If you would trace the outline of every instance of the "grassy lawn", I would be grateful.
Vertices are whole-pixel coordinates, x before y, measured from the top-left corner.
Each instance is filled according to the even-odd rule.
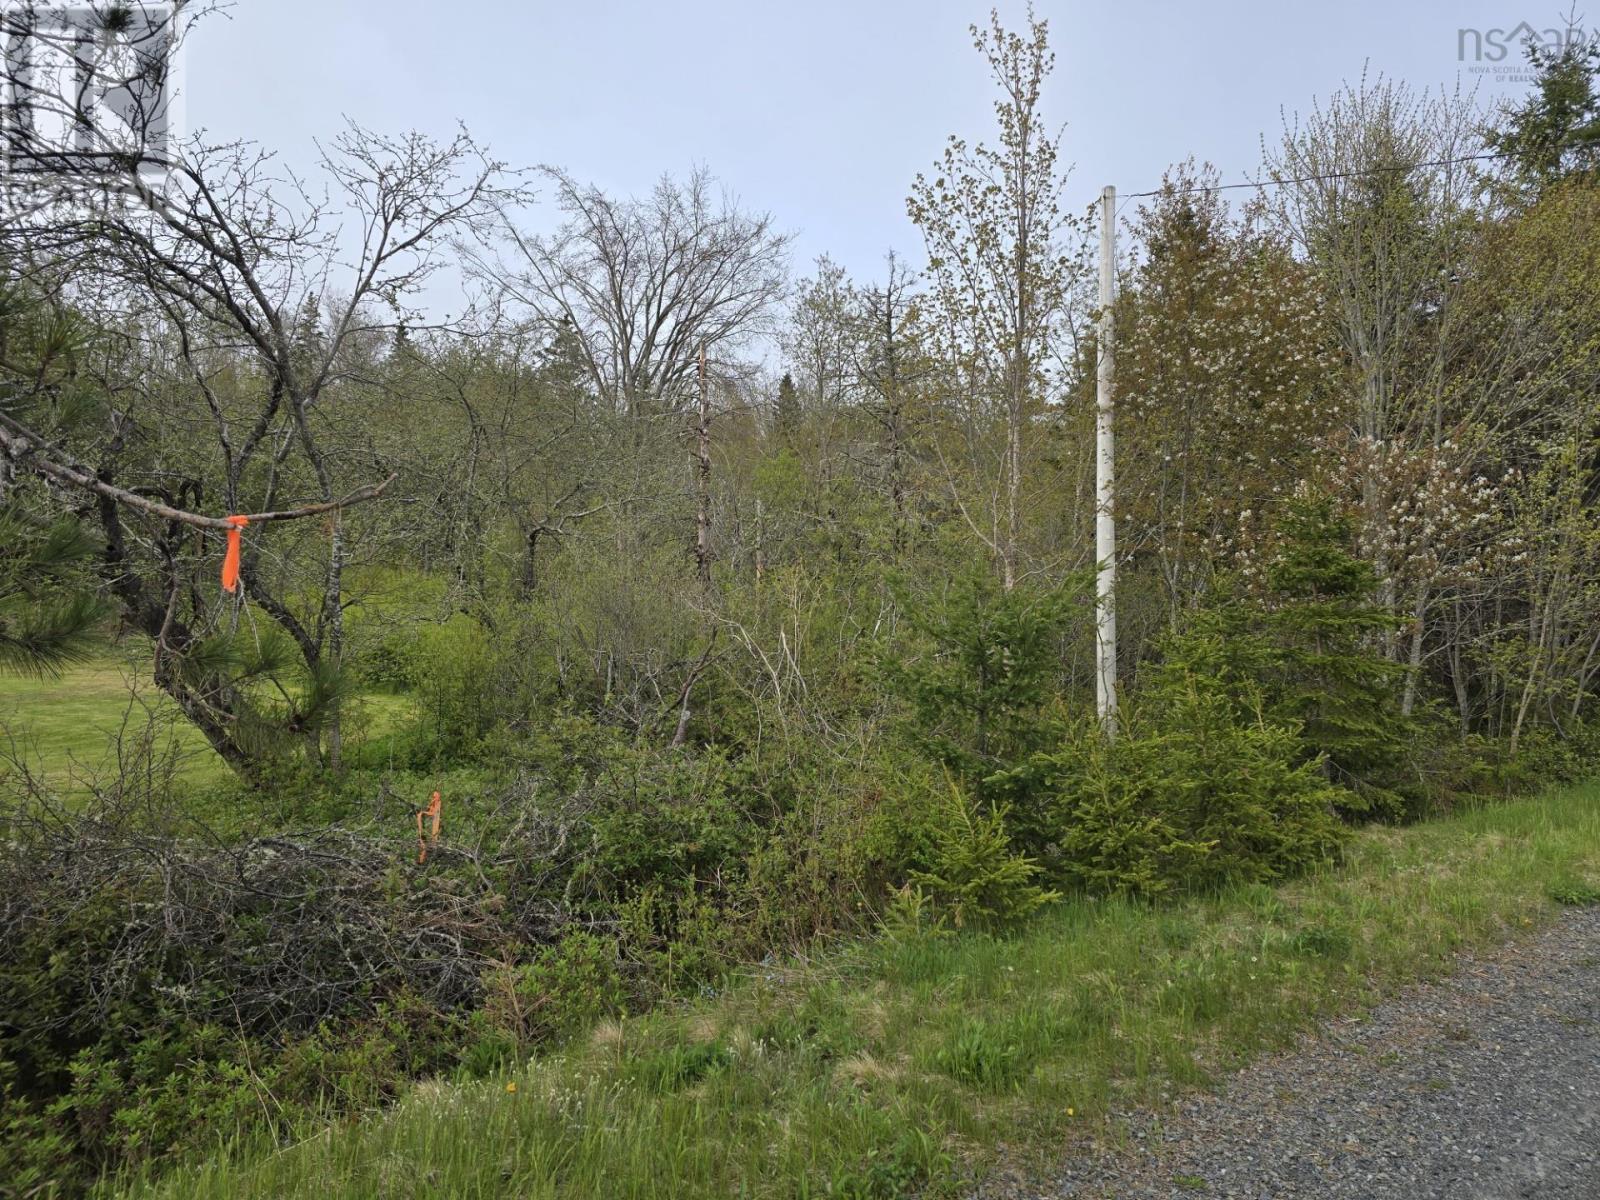
[[[0,673],[0,726],[10,737],[22,759],[41,771],[55,786],[71,790],[74,782],[114,760],[116,736],[126,723],[129,733],[141,732],[152,715],[160,724],[163,736],[173,738],[183,759],[183,778],[202,783],[227,777],[227,768],[201,735],[181,717],[175,706],[126,661],[108,657],[71,668],[58,677],[38,678]]]
[[[503,1197],[683,1198],[950,1195],[1001,1160],[1025,1168],[1046,1165],[1087,1128],[1115,1133],[1105,1114],[1131,1101],[1157,1103],[1176,1087],[1198,1085],[1335,1012],[1350,1012],[1403,984],[1445,969],[1456,951],[1501,940],[1553,918],[1559,897],[1584,898],[1600,883],[1600,785],[1587,785],[1411,827],[1361,832],[1345,863],[1280,888],[1252,887],[1165,907],[1083,900],[1059,904],[1014,937],[904,935],[864,942],[813,962],[754,972],[718,997],[601,1027],[580,1042],[490,1084],[422,1084],[394,1110],[331,1129],[285,1149],[240,1149],[166,1179],[159,1194],[175,1197]]]
[[[115,761],[115,739],[125,725],[130,734],[140,734],[153,717],[162,740],[171,739],[181,760],[180,777],[189,784],[202,785],[226,780],[231,772],[204,739],[149,679],[147,661],[108,657],[68,669],[59,677],[36,678],[0,672],[0,737],[8,738],[17,755],[59,789],[70,792],[84,785],[85,778]],[[408,711],[408,700],[398,695],[366,695],[356,700],[356,732],[351,745],[395,727]]]

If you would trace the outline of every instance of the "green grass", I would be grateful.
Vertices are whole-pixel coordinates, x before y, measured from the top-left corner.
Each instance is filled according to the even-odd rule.
[[[158,723],[162,736],[175,739],[184,779],[201,784],[226,778],[229,770],[197,731],[182,718],[175,705],[128,663],[108,657],[68,669],[58,677],[34,677],[0,673],[0,725],[22,759],[57,787],[68,789],[114,760],[116,739],[125,726],[130,733],[142,731],[151,719]]]
[[[121,660],[109,656],[65,670],[59,677],[32,677],[0,672],[0,733],[18,757],[58,789],[70,793],[85,786],[90,777],[115,763],[117,738],[124,731],[136,737],[153,723],[160,745],[172,744],[179,759],[179,778],[188,785],[203,786],[228,780],[232,773],[203,737],[150,681],[147,658]],[[409,700],[398,695],[372,694],[355,700],[354,736],[346,739],[357,752],[362,738],[378,736],[398,725],[409,710]]]
[[[1057,905],[1012,938],[909,936],[873,940],[809,963],[754,972],[716,998],[604,1026],[566,1050],[488,1085],[423,1084],[391,1111],[334,1127],[289,1148],[239,1148],[170,1176],[154,1191],[170,1197],[448,1197],[679,1198],[949,1195],[1002,1159],[1025,1169],[1045,1166],[1084,1129],[1116,1136],[1108,1113],[1129,1102],[1159,1102],[1178,1087],[1199,1085],[1333,1013],[1355,1010],[1402,984],[1443,970],[1460,949],[1496,942],[1554,917],[1560,904],[1600,884],[1600,785],[1589,785],[1412,827],[1360,833],[1345,864],[1280,888],[1252,887],[1167,907],[1081,900]]]

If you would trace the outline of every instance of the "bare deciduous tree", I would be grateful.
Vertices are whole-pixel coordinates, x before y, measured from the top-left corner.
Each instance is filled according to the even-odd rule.
[[[511,253],[493,264],[473,253],[479,271],[521,299],[551,334],[575,334],[598,395],[611,398],[619,411],[637,419],[653,407],[676,412],[692,401],[698,351],[702,344],[714,350],[767,331],[776,305],[785,291],[789,236],[778,231],[770,214],[745,213],[702,167],[682,182],[665,175],[645,200],[615,198],[559,169],[543,169],[565,221],[553,236],[522,233],[509,218],[504,222]]]
[[[11,273],[94,318],[99,327],[137,329],[174,375],[160,403],[182,410],[182,429],[211,428],[179,468],[177,489],[191,506],[210,496],[228,513],[283,507],[301,493],[329,514],[326,553],[316,581],[268,577],[265,530],[249,534],[241,570],[245,593],[292,639],[312,677],[328,680],[342,662],[346,547],[339,512],[349,470],[326,435],[350,353],[397,323],[421,323],[413,298],[440,265],[434,252],[451,238],[471,234],[517,195],[515,184],[465,131],[442,144],[415,133],[394,139],[352,126],[325,147],[320,166],[327,183],[319,194],[250,145],[171,140],[156,63],[140,58],[138,84],[119,85],[117,123],[108,129],[90,87],[63,96],[35,75],[27,57],[7,56],[5,86],[34,117],[9,123],[7,151],[29,167],[21,182],[31,203],[14,207],[0,232],[0,252]],[[244,697],[214,670],[196,677],[174,666],[225,611],[198,589],[177,555],[178,543],[127,528],[128,518],[210,525],[171,514],[184,506],[170,478],[152,478],[129,450],[130,440],[152,408],[152,361],[122,365],[136,386],[104,387],[106,427],[64,449],[61,430],[30,427],[17,406],[0,411],[8,455],[18,466],[94,492],[106,545],[105,568],[129,623],[156,640],[157,679],[229,762],[244,769],[249,757],[236,738]],[[324,688],[329,701],[319,727],[332,765],[340,751],[337,690]],[[79,132],[62,145],[59,125],[35,119],[49,110]],[[307,613],[285,597],[308,590],[319,597]],[[96,37],[118,34],[109,5]],[[154,489],[167,512],[133,503]],[[138,549],[158,545],[154,566]],[[33,26],[8,31],[26,40]],[[165,49],[182,32],[168,28]]]

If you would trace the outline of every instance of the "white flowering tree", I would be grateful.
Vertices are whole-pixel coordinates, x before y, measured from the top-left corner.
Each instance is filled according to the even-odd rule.
[[[1202,596],[1215,561],[1226,560],[1241,527],[1291,491],[1318,436],[1334,428],[1342,414],[1340,394],[1327,385],[1333,362],[1317,288],[1304,264],[1294,261],[1283,238],[1261,225],[1255,212],[1234,217],[1214,190],[1215,174],[1188,164],[1168,175],[1159,194],[1139,208],[1132,229],[1139,251],[1119,308],[1120,511],[1133,564],[1145,564],[1158,575],[1170,624]]]

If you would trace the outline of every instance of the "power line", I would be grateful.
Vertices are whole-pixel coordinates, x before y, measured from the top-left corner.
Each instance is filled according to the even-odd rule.
[[[1126,199],[1162,195],[1170,190],[1181,194],[1206,193],[1245,188],[1267,188],[1294,184],[1364,177],[1386,173],[1409,172],[1425,168],[1454,165],[1471,162],[1514,157],[1517,151],[1492,152],[1389,166],[1367,168],[1360,170],[1226,184],[1168,187],[1124,194]]]

